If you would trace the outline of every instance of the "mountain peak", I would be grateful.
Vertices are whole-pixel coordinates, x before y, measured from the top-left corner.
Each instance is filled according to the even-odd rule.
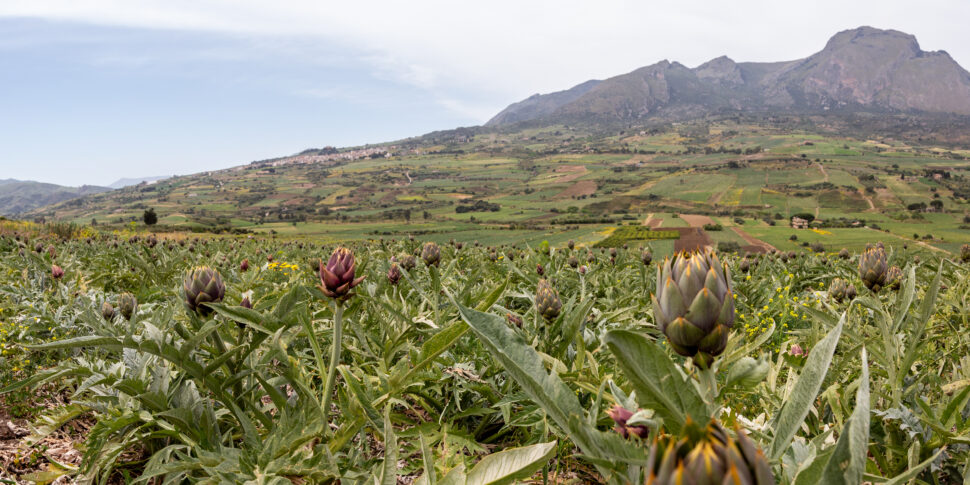
[[[726,56],[719,56],[691,70],[675,61],[664,60],[606,80],[586,83],[559,93],[535,96],[509,107],[486,124],[491,126],[535,120],[540,122],[610,120],[614,121],[649,118],[667,121],[705,115],[723,110],[758,112],[813,113],[835,109],[841,112],[913,112],[970,115],[970,74],[944,52],[923,52],[914,35],[898,31],[864,26],[835,33],[818,53],[803,59],[770,63],[737,62]]]

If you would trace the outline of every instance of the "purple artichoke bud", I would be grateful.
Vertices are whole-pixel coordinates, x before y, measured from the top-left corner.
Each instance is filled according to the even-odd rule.
[[[59,280],[60,278],[64,276],[64,270],[59,266],[55,264],[56,265],[52,265],[51,270],[52,277]]]
[[[319,289],[327,296],[342,301],[352,296],[351,289],[355,287],[363,280],[364,276],[355,279],[355,259],[353,253],[345,247],[338,247],[333,252],[326,266],[321,263],[319,273],[322,284]]]
[[[397,263],[393,262],[390,267],[387,273],[387,280],[393,285],[397,285],[402,275],[399,267]]]
[[[649,428],[643,425],[638,425],[628,426],[627,423],[634,413],[619,405],[615,405],[607,413],[615,423],[614,430],[624,438],[628,438],[631,436],[635,436],[641,439],[645,439],[649,433]]]
[[[249,263],[248,259],[244,259],[240,264],[240,272],[244,272],[248,271],[249,267]]]
[[[222,301],[226,288],[218,271],[209,267],[204,266],[193,269],[183,278],[184,303],[189,312],[194,312],[203,317],[209,316],[213,310],[206,305],[210,303],[217,303]]]

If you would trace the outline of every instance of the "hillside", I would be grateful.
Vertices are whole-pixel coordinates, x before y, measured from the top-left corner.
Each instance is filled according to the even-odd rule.
[[[724,55],[692,69],[667,60],[601,81],[589,81],[566,91],[544,95],[536,95],[508,107],[485,124],[494,127],[529,121],[541,123],[659,119],[680,120],[718,113],[745,112],[783,113],[860,112],[939,113],[970,115],[970,75],[944,51],[930,52],[921,50],[915,37],[898,31],[862,27],[837,33],[818,53],[801,60],[770,63],[735,62]]]
[[[559,125],[508,133],[459,131],[428,135],[423,143],[414,140],[355,150],[309,150],[303,154],[92,195],[32,212],[32,217],[123,226],[139,222],[145,209],[155,207],[163,227],[204,230],[233,230],[286,235],[311,234],[334,240],[414,234],[440,239],[535,242],[575,240],[594,244],[619,225],[648,223],[665,227],[682,227],[690,224],[676,214],[707,215],[726,229],[708,234],[714,242],[748,243],[749,236],[783,250],[816,241],[853,247],[864,242],[868,229],[851,228],[852,221],[891,232],[900,244],[917,237],[928,246],[953,251],[970,238],[967,178],[970,174],[970,151],[902,141],[891,137],[852,138],[803,130],[777,122],[763,124],[699,121],[662,129],[614,130]],[[787,220],[795,214],[810,214],[832,226],[826,234],[801,231],[794,242]]]
[[[53,184],[30,181],[23,181],[12,179],[0,180],[0,215],[19,215],[41,207],[87,195],[109,191],[111,188],[94,186],[68,187]]]

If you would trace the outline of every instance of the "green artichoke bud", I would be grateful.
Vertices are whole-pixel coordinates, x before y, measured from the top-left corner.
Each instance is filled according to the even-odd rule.
[[[847,248],[842,248],[839,252],[838,254],[839,258],[845,260],[850,258],[850,254]]]
[[[970,262],[970,244],[965,244],[961,246],[961,248],[960,257],[962,262],[965,263]]]
[[[569,250],[573,250],[575,246],[575,242],[573,240],[569,240],[567,243],[567,246]]]
[[[903,275],[901,269],[897,266],[893,266],[888,269],[886,277],[886,286],[893,290],[898,290],[901,285]]]
[[[750,268],[751,264],[749,260],[750,259],[745,258],[738,264],[738,269],[742,272],[746,273],[750,271]]]
[[[116,313],[114,308],[109,302],[105,301],[102,305],[101,310],[101,314],[105,321],[110,322],[112,321]]]
[[[688,419],[683,435],[679,437],[669,437],[666,441],[655,438],[648,455],[648,475],[645,485],[699,485],[703,484],[756,485],[771,485],[775,483],[768,461],[761,450],[753,443],[739,427],[735,427],[735,437],[731,437],[721,425],[713,420],[705,429]]]
[[[692,358],[697,365],[708,368],[714,358],[724,351],[735,317],[734,299],[730,271],[711,249],[705,252],[681,253],[665,260],[663,265],[658,269],[656,293],[652,298],[655,319],[674,351],[681,355]]]
[[[348,248],[338,247],[333,252],[326,266],[320,263],[319,272],[321,283],[319,287],[326,296],[339,300],[345,300],[353,294],[349,291],[357,286],[366,277],[362,276],[355,279],[356,264],[354,255]]]
[[[225,294],[225,286],[220,274],[216,270],[206,266],[195,268],[188,273],[183,280],[183,302],[188,310],[206,318],[213,310],[205,304],[221,302]]]
[[[850,300],[854,299],[857,295],[857,292],[855,286],[851,284],[850,284],[846,287],[845,296],[846,298]]]
[[[557,292],[545,279],[540,279],[537,288],[535,299],[536,307],[538,311],[547,322],[550,322],[558,316],[561,310],[562,304]]]
[[[416,265],[416,258],[412,255],[407,255],[402,257],[401,265],[405,270],[410,271],[414,269]]]
[[[860,258],[859,265],[859,271],[860,277],[867,288],[876,293],[885,286],[888,268],[886,252],[881,242],[874,245],[869,244]]]
[[[645,250],[641,252],[641,261],[644,266],[649,266],[652,262],[653,255],[652,255],[651,251],[647,250]]]
[[[831,283],[828,291],[829,295],[833,298],[838,302],[842,302],[846,298],[846,294],[848,285],[844,279],[838,278],[834,278]]]
[[[426,242],[421,251],[421,257],[427,266],[438,266],[440,263],[440,248],[435,242]]]
[[[572,268],[577,268],[579,264],[579,263],[578,259],[574,256],[570,256],[567,261],[567,264]]]
[[[137,300],[135,296],[130,293],[124,293],[119,296],[118,305],[119,312],[126,320],[130,320],[137,308]]]

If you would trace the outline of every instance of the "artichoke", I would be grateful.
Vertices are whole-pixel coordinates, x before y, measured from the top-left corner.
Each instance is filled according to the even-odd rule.
[[[688,419],[683,435],[662,440],[655,438],[649,452],[646,485],[699,485],[703,484],[758,485],[771,485],[775,483],[768,461],[761,450],[746,435],[739,427],[735,428],[735,437],[731,437],[723,427],[714,420],[703,429]]]
[[[395,285],[398,283],[402,275],[399,267],[397,263],[393,262],[388,270],[387,274],[387,278],[391,285]]]
[[[248,259],[244,259],[240,264],[240,272],[244,272],[248,271],[249,267],[249,263]]]
[[[543,276],[544,274],[544,268],[541,263],[538,263],[536,267],[536,271],[539,276]]]
[[[441,255],[439,246],[433,242],[426,242],[421,251],[421,257],[427,266],[438,266],[440,263],[440,259]]]
[[[857,292],[855,286],[851,284],[849,284],[846,288],[845,293],[845,297],[850,300],[854,299],[857,295]]]
[[[567,246],[569,250],[573,250],[575,246],[575,242],[574,241],[570,239],[567,243]]]
[[[183,301],[188,311],[193,312],[203,317],[207,316],[214,311],[205,304],[221,302],[225,294],[226,287],[218,271],[206,266],[201,266],[189,271],[183,280]]]
[[[326,266],[320,263],[319,272],[321,283],[319,287],[326,296],[342,301],[352,296],[350,290],[357,286],[365,277],[363,276],[355,279],[356,264],[354,255],[350,250],[344,247],[338,247],[333,252]]]
[[[137,308],[137,300],[135,296],[130,293],[124,293],[119,296],[118,305],[118,309],[121,314],[126,320],[130,320]]]
[[[874,245],[868,244],[859,261],[859,271],[860,277],[867,288],[874,292],[878,292],[881,289],[886,286],[888,268],[886,252],[881,242]]]
[[[828,292],[830,296],[838,302],[842,302],[846,298],[847,294],[847,289],[848,285],[846,281],[840,278],[834,278],[830,284]]]
[[[578,259],[574,256],[570,256],[567,261],[567,264],[572,268],[577,268],[579,264],[579,263]]]
[[[627,425],[628,421],[635,413],[619,405],[614,405],[607,414],[612,418],[615,424],[614,430],[623,437],[626,438],[633,436],[643,439],[647,438],[649,432],[649,428],[643,425]]]
[[[101,310],[101,314],[105,321],[110,322],[112,321],[115,315],[115,310],[113,306],[109,302],[105,301],[102,305]]]
[[[405,270],[409,271],[413,270],[416,266],[416,258],[412,255],[406,255],[402,257],[401,265]]]
[[[965,263],[970,262],[970,244],[965,244],[961,246],[961,248],[960,257],[962,262]]]
[[[707,368],[718,355],[724,351],[735,317],[734,299],[730,271],[711,249],[705,252],[681,253],[665,260],[663,265],[658,269],[656,293],[652,298],[655,319],[671,346],[678,354],[693,358],[695,364]]]
[[[537,310],[548,323],[554,320],[560,313],[562,304],[557,292],[545,279],[540,279],[538,283],[535,299],[535,303]]]
[[[59,266],[55,264],[56,265],[52,265],[51,270],[52,277],[55,279],[59,279],[64,276],[64,270]]]
[[[643,252],[642,250],[640,257],[641,261],[644,266],[649,266],[652,262],[653,256],[650,250],[644,250]]]
[[[850,254],[848,250],[849,249],[843,248],[839,251],[838,255],[840,259],[846,260],[850,258]]]
[[[897,266],[892,266],[887,270],[886,281],[886,287],[887,287],[893,290],[897,290],[900,288],[902,280],[902,273],[901,269]]]

